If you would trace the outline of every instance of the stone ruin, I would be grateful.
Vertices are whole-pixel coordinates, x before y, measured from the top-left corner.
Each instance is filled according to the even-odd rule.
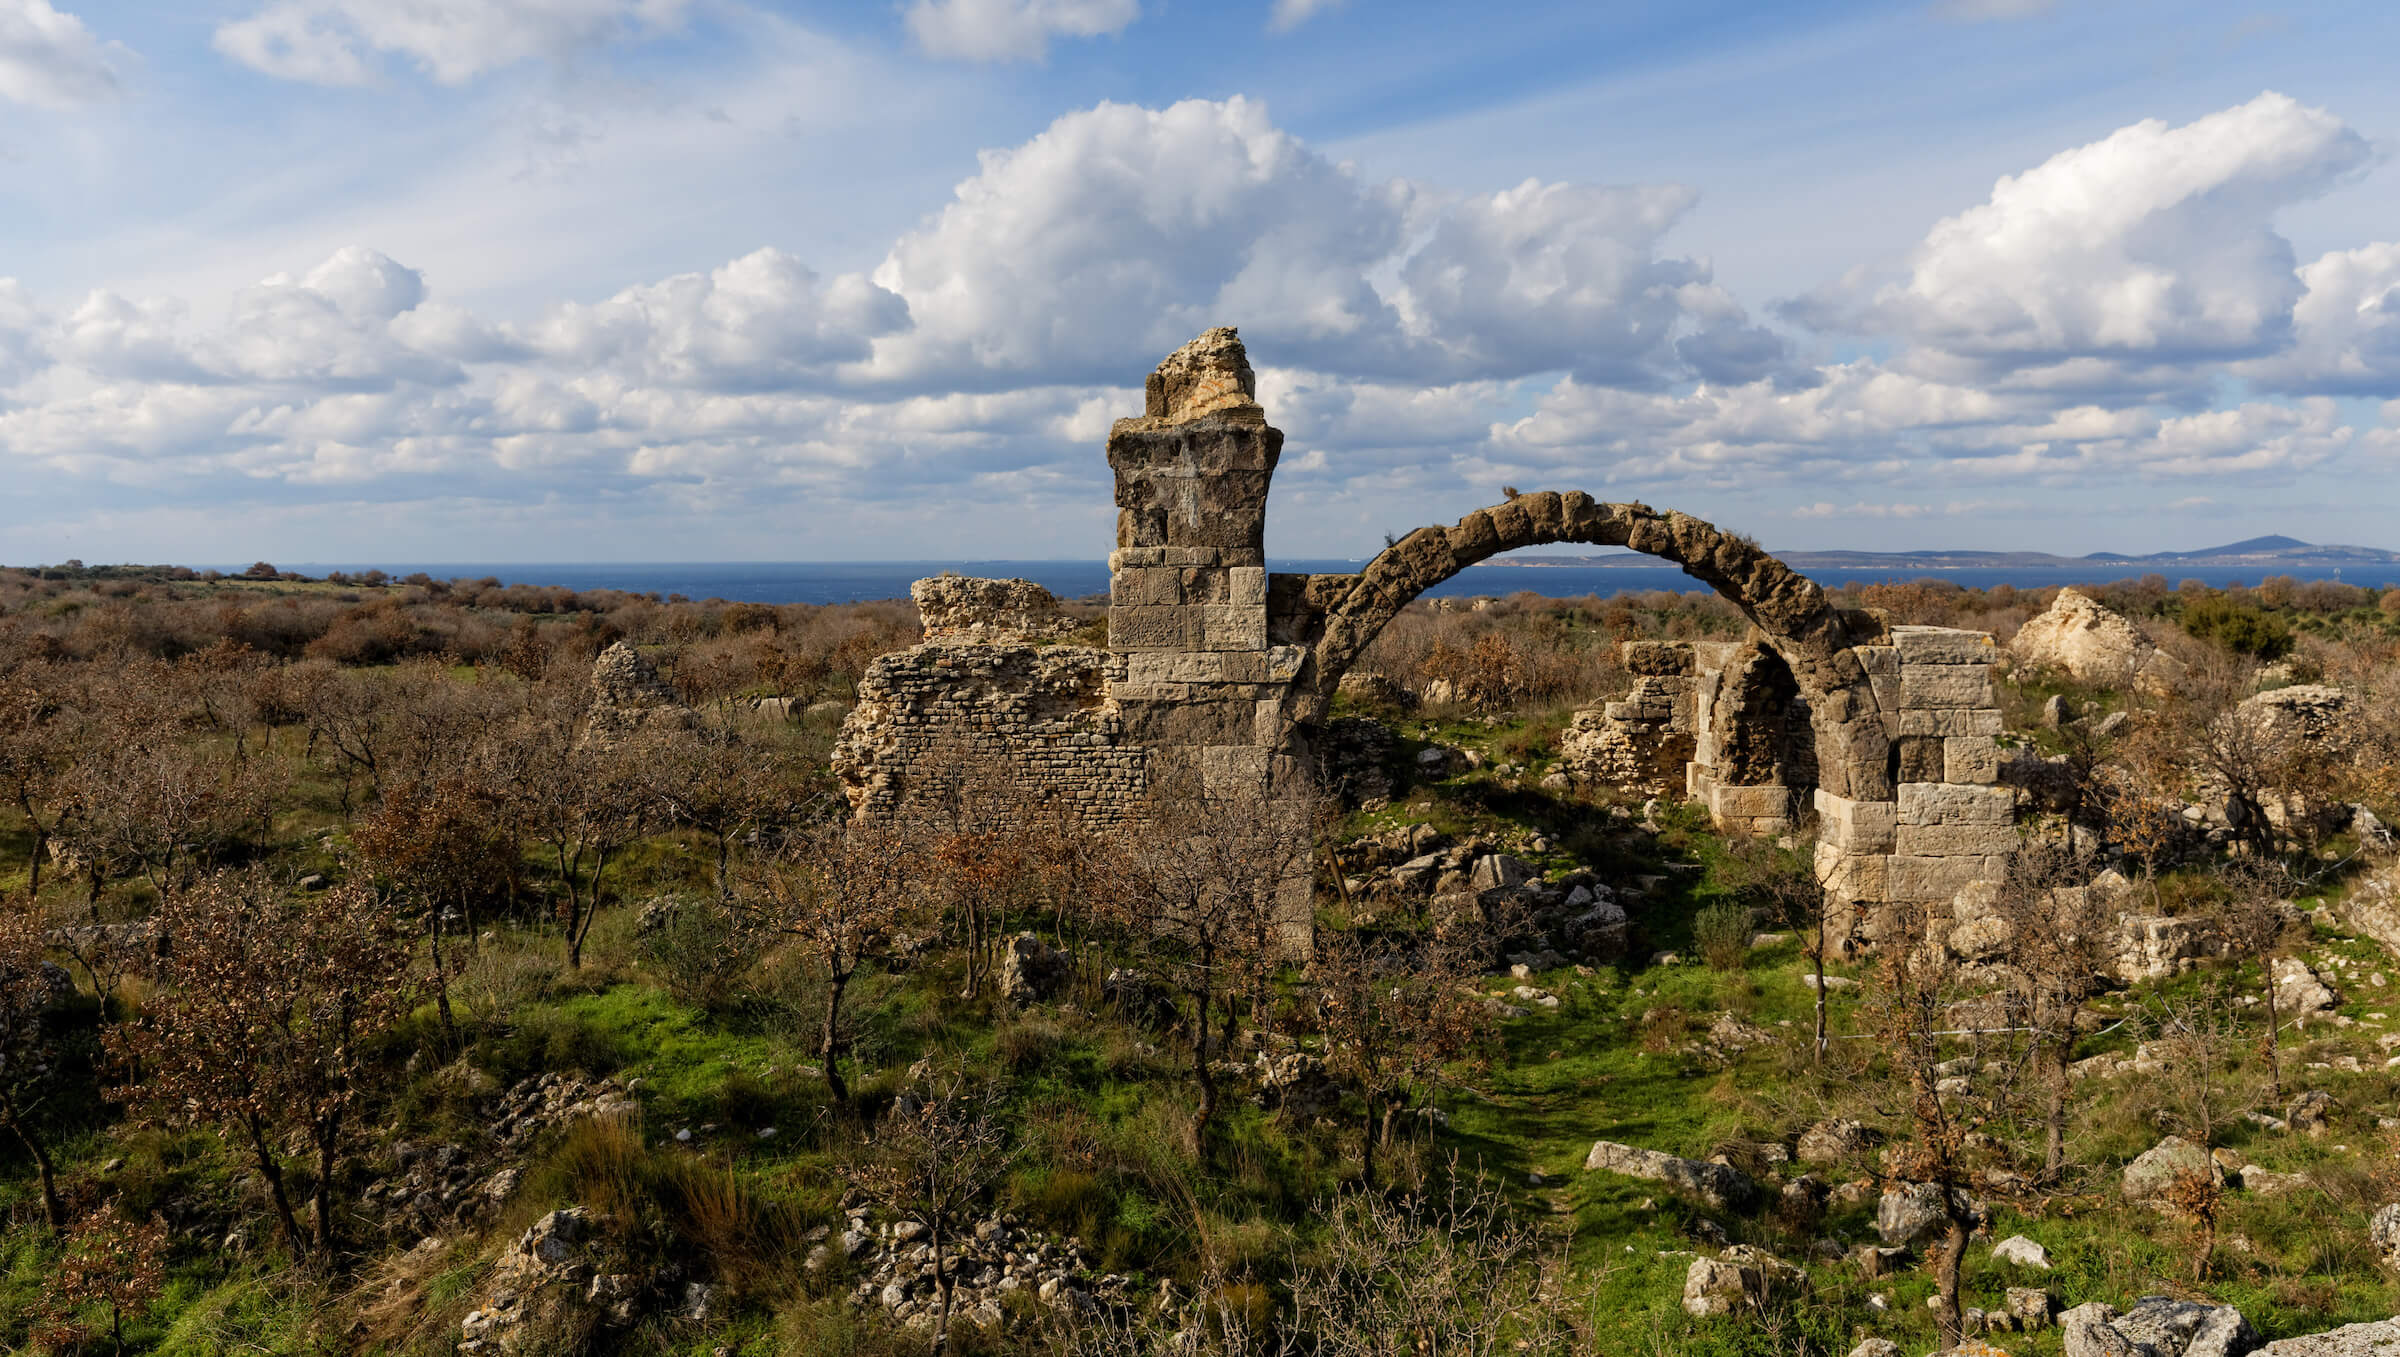
[[[1726,827],[1779,833],[1814,812],[1819,876],[1836,905],[1948,901],[1967,883],[1998,879],[2014,842],[2012,790],[1999,785],[1993,637],[1981,632],[1888,625],[1879,613],[1834,608],[1822,589],[1746,540],[1683,514],[1597,501],[1582,492],[1535,492],[1402,537],[1355,574],[1270,573],[1263,554],[1266,506],[1283,439],[1257,403],[1255,377],[1234,329],[1208,331],[1171,355],[1147,378],[1144,414],[1115,422],[1106,445],[1119,514],[1105,646],[1073,644],[1047,593],[1026,581],[921,580],[913,592],[927,623],[924,643],[873,663],[835,750],[834,769],[859,816],[900,815],[966,766],[1005,782],[1024,806],[1062,808],[1091,824],[1124,824],[1155,787],[1272,796],[1305,788],[1316,767],[1336,689],[1382,628],[1427,589],[1502,551],[1556,542],[1628,547],[1674,563],[1736,604],[1755,628],[1745,642],[1629,646],[1634,692],[1577,723],[1589,778],[1686,791]],[[1295,901],[1296,926],[1305,927],[1306,896]]]

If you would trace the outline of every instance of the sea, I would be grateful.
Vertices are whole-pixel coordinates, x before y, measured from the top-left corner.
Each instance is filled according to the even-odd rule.
[[[441,579],[496,577],[505,583],[774,604],[830,604],[906,598],[914,580],[946,572],[973,576],[1028,579],[1067,599],[1106,594],[1110,580],[1105,562],[1073,560],[922,560],[888,562],[440,564],[299,564],[287,567],[311,575],[376,568],[398,577],[419,572]],[[2265,575],[2282,574],[2303,580],[2334,579],[2372,588],[2400,584],[2400,563],[2310,567],[2238,567],[2102,562],[2087,566],[1963,567],[1841,567],[1803,571],[1827,587],[1937,579],[1976,589],[2006,584],[2028,589],[2074,584],[2100,585],[2156,573],[2173,586],[2191,578],[2216,587],[2257,584]],[[1705,592],[1707,587],[1675,567],[1663,565],[1486,565],[1470,568],[1427,591],[1433,597],[1503,596],[1524,591],[1547,597],[1604,597],[1642,591]],[[1272,570],[1317,573],[1355,572],[1365,564],[1360,560],[1270,559]]]

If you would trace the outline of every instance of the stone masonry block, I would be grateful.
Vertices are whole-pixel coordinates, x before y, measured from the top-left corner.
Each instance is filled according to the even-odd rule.
[[[1627,641],[1620,644],[1620,662],[1628,673],[1641,676],[1688,676],[1693,672],[1694,656],[1692,646],[1687,643],[1654,641]]]
[[[1903,783],[1922,782],[1926,783],[1947,781],[1945,766],[1944,736],[1900,736],[1896,742],[1899,755],[1899,778]]]
[[[1997,782],[2000,763],[1999,749],[1993,737],[1982,735],[1944,737],[1943,743],[1944,753],[1944,782],[1989,785]]]
[[[1829,896],[1848,901],[1879,902],[1890,899],[1889,856],[1877,853],[1846,853],[1836,849],[1830,854],[1821,853],[1818,865],[1819,878]]]
[[[1264,651],[1267,645],[1266,618],[1263,606],[1212,605],[1198,608],[1202,626],[1202,644],[1206,649]]]
[[[1190,648],[1193,619],[1180,607],[1139,606],[1112,608],[1109,620],[1109,640],[1111,649],[1122,652],[1143,651],[1180,651]]]
[[[1728,819],[1781,818],[1790,815],[1792,796],[1790,789],[1782,786],[1729,786],[1719,784],[1709,792],[1709,804],[1712,814],[1720,820]]]
[[[1996,698],[1989,670],[1971,665],[1904,665],[1901,677],[1901,699],[1903,707],[1917,710],[1990,708],[1995,705]]]
[[[1961,824],[1907,825],[1898,826],[1895,852],[1903,856],[1972,858],[1980,871],[1983,857],[2013,852],[2018,842],[2013,826],[2001,824]]]
[[[1859,646],[1853,648],[1851,653],[1857,658],[1864,673],[1871,676],[1897,677],[1900,671],[1900,652],[1893,646]]]
[[[1119,547],[1111,552],[1108,563],[1111,571],[1158,566],[1164,564],[1165,547]]]
[[[1268,596],[1267,572],[1263,566],[1236,566],[1227,571],[1229,579],[1229,603],[1239,606],[1265,606]]]
[[[1894,736],[1920,735],[1998,735],[2003,729],[2001,714],[1996,708],[1987,707],[1972,709],[1930,710],[1903,710],[1891,713],[1888,720]]]
[[[1879,711],[1887,714],[1899,711],[1902,705],[1902,686],[1898,673],[1870,675],[1868,684]]]
[[[1897,819],[1897,805],[1889,801],[1861,801],[1835,795],[1819,788],[1813,798],[1823,839],[1841,848],[1855,852],[1888,852],[1892,850]]]
[[[1895,855],[1887,859],[1887,890],[1889,899],[1897,901],[1947,902],[1969,883],[1984,878],[1984,859],[1979,857],[1917,856]]]
[[[2006,787],[1911,782],[1900,785],[1898,800],[1898,822],[1900,826],[1950,824],[2013,824],[2014,792]]]
[[[1213,546],[1168,546],[1160,548],[1161,564],[1178,567],[1216,567],[1223,564],[1224,548]]]
[[[1162,567],[1119,568],[1111,573],[1111,605],[1117,607],[1152,606],[1176,606],[1184,603],[1180,570]]]
[[[1997,660],[1998,652],[1993,636],[1985,632],[1926,626],[1896,626],[1891,629],[1895,649],[1903,666],[1991,664]]]
[[[1200,750],[1199,764],[1203,788],[1211,794],[1254,794],[1265,790],[1271,751],[1265,746],[1240,745],[1208,747]]]

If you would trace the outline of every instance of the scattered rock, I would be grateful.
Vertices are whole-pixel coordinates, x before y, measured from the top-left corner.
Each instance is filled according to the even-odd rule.
[[[2022,1268],[2047,1271],[2050,1265],[2045,1249],[2039,1244],[2021,1235],[2014,1235],[1994,1246],[1991,1256],[1996,1260],[2006,1262]]]
[[[2125,1166],[2121,1176],[2123,1194],[2128,1202],[2156,1204],[2180,1180],[2199,1177],[2213,1183],[2222,1183],[2222,1172],[2209,1154],[2196,1145],[2178,1136],[2169,1136]]]
[[[2337,1104],[2330,1093],[2323,1090],[2310,1090],[2297,1096],[2287,1109],[2286,1120],[2291,1130],[2313,1138],[2320,1138],[2330,1130],[2331,1115]]]
[[[2275,997],[2279,1013],[2289,1016],[2303,1016],[2333,1010],[2339,1006],[2340,996],[2311,968],[2297,957],[2282,957],[2275,960]]]
[[[1756,1198],[1755,1186],[1747,1176],[1727,1165],[1685,1159],[1655,1151],[1602,1140],[1595,1143],[1584,1164],[1586,1172],[1604,1170],[1647,1181],[1663,1182],[1696,1196],[1718,1210],[1740,1210]]]
[[[1943,1187],[1933,1183],[1909,1183],[1885,1191],[1879,1199],[1875,1229],[1888,1245],[1911,1246],[1931,1239],[1948,1228]]]
[[[2071,587],[2060,591],[2050,609],[2021,626],[2007,648],[2015,659],[2026,666],[2061,670],[2082,681],[2113,687],[2133,686],[2148,691],[2161,690],[2184,666],[2160,650],[2132,622]]]
[[[1027,1004],[1052,997],[1072,973],[1072,963],[1068,953],[1044,943],[1034,932],[1025,931],[1008,938],[1004,944],[998,983],[1002,997],[1016,1004]]]
[[[2350,1325],[2321,1334],[2277,1340],[2257,1350],[2256,1357],[2400,1357],[2400,1319]]]
[[[1805,1288],[1806,1279],[1801,1270],[1764,1251],[1751,1246],[1737,1245],[1724,1249],[1720,1260],[1695,1259],[1688,1269],[1682,1299],[1683,1310],[1696,1317],[1724,1315],[1739,1309],[1756,1312]]]
[[[2400,1204],[2386,1204],[2377,1210],[2369,1222],[2369,1242],[2386,1266],[2400,1272]]]
[[[1862,1155],[1873,1145],[1874,1137],[1867,1127],[1853,1119],[1837,1118],[1818,1122],[1807,1128],[1798,1139],[1797,1156],[1803,1162],[1832,1163]]]

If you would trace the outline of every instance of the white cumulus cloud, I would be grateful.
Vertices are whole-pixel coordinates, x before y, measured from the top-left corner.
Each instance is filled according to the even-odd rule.
[[[1693,368],[1720,379],[1753,377],[1781,359],[1780,341],[1750,325],[1700,261],[1661,256],[1661,238],[1695,201],[1690,189],[1528,183],[1496,193],[1459,197],[1400,180],[1372,183],[1274,126],[1262,104],[1240,98],[1151,109],[1111,104],[1063,117],[1022,147],[984,153],[981,170],[934,220],[896,243],[874,280],[907,300],[914,327],[879,341],[869,376],[891,383],[1120,380],[1124,353],[1165,351],[1209,324],[1237,323],[1260,350],[1294,352],[1322,371],[1446,382],[1571,368],[1590,381],[1656,383]]]
[[[2156,368],[2261,356],[2287,343],[2302,287],[2290,243],[2272,227],[2278,209],[2328,190],[2370,162],[2368,141],[2332,115],[2271,93],[2179,127],[2149,119],[1998,182],[1986,203],[1938,223],[1908,261],[1905,278],[1861,296],[1858,285],[1837,286],[1788,308],[1788,314],[1813,324],[1898,335],[1912,342],[1919,365],[1981,380],[2017,379],[2058,388],[2172,382]]]
[[[914,0],[904,15],[909,30],[925,53],[938,58],[979,62],[1040,61],[1047,55],[1049,43],[1055,37],[1091,38],[1120,32],[1140,17],[1138,0]]]
[[[55,9],[47,0],[0,0],[0,98],[47,108],[65,109],[107,100],[120,93],[120,82],[101,44],[77,16]]]
[[[612,39],[652,35],[672,30],[681,23],[688,0],[274,0],[247,17],[219,25],[213,43],[223,55],[274,77],[324,85],[361,85],[375,78],[374,56],[387,53],[409,59],[438,82],[454,85],[524,60],[553,56]]]

